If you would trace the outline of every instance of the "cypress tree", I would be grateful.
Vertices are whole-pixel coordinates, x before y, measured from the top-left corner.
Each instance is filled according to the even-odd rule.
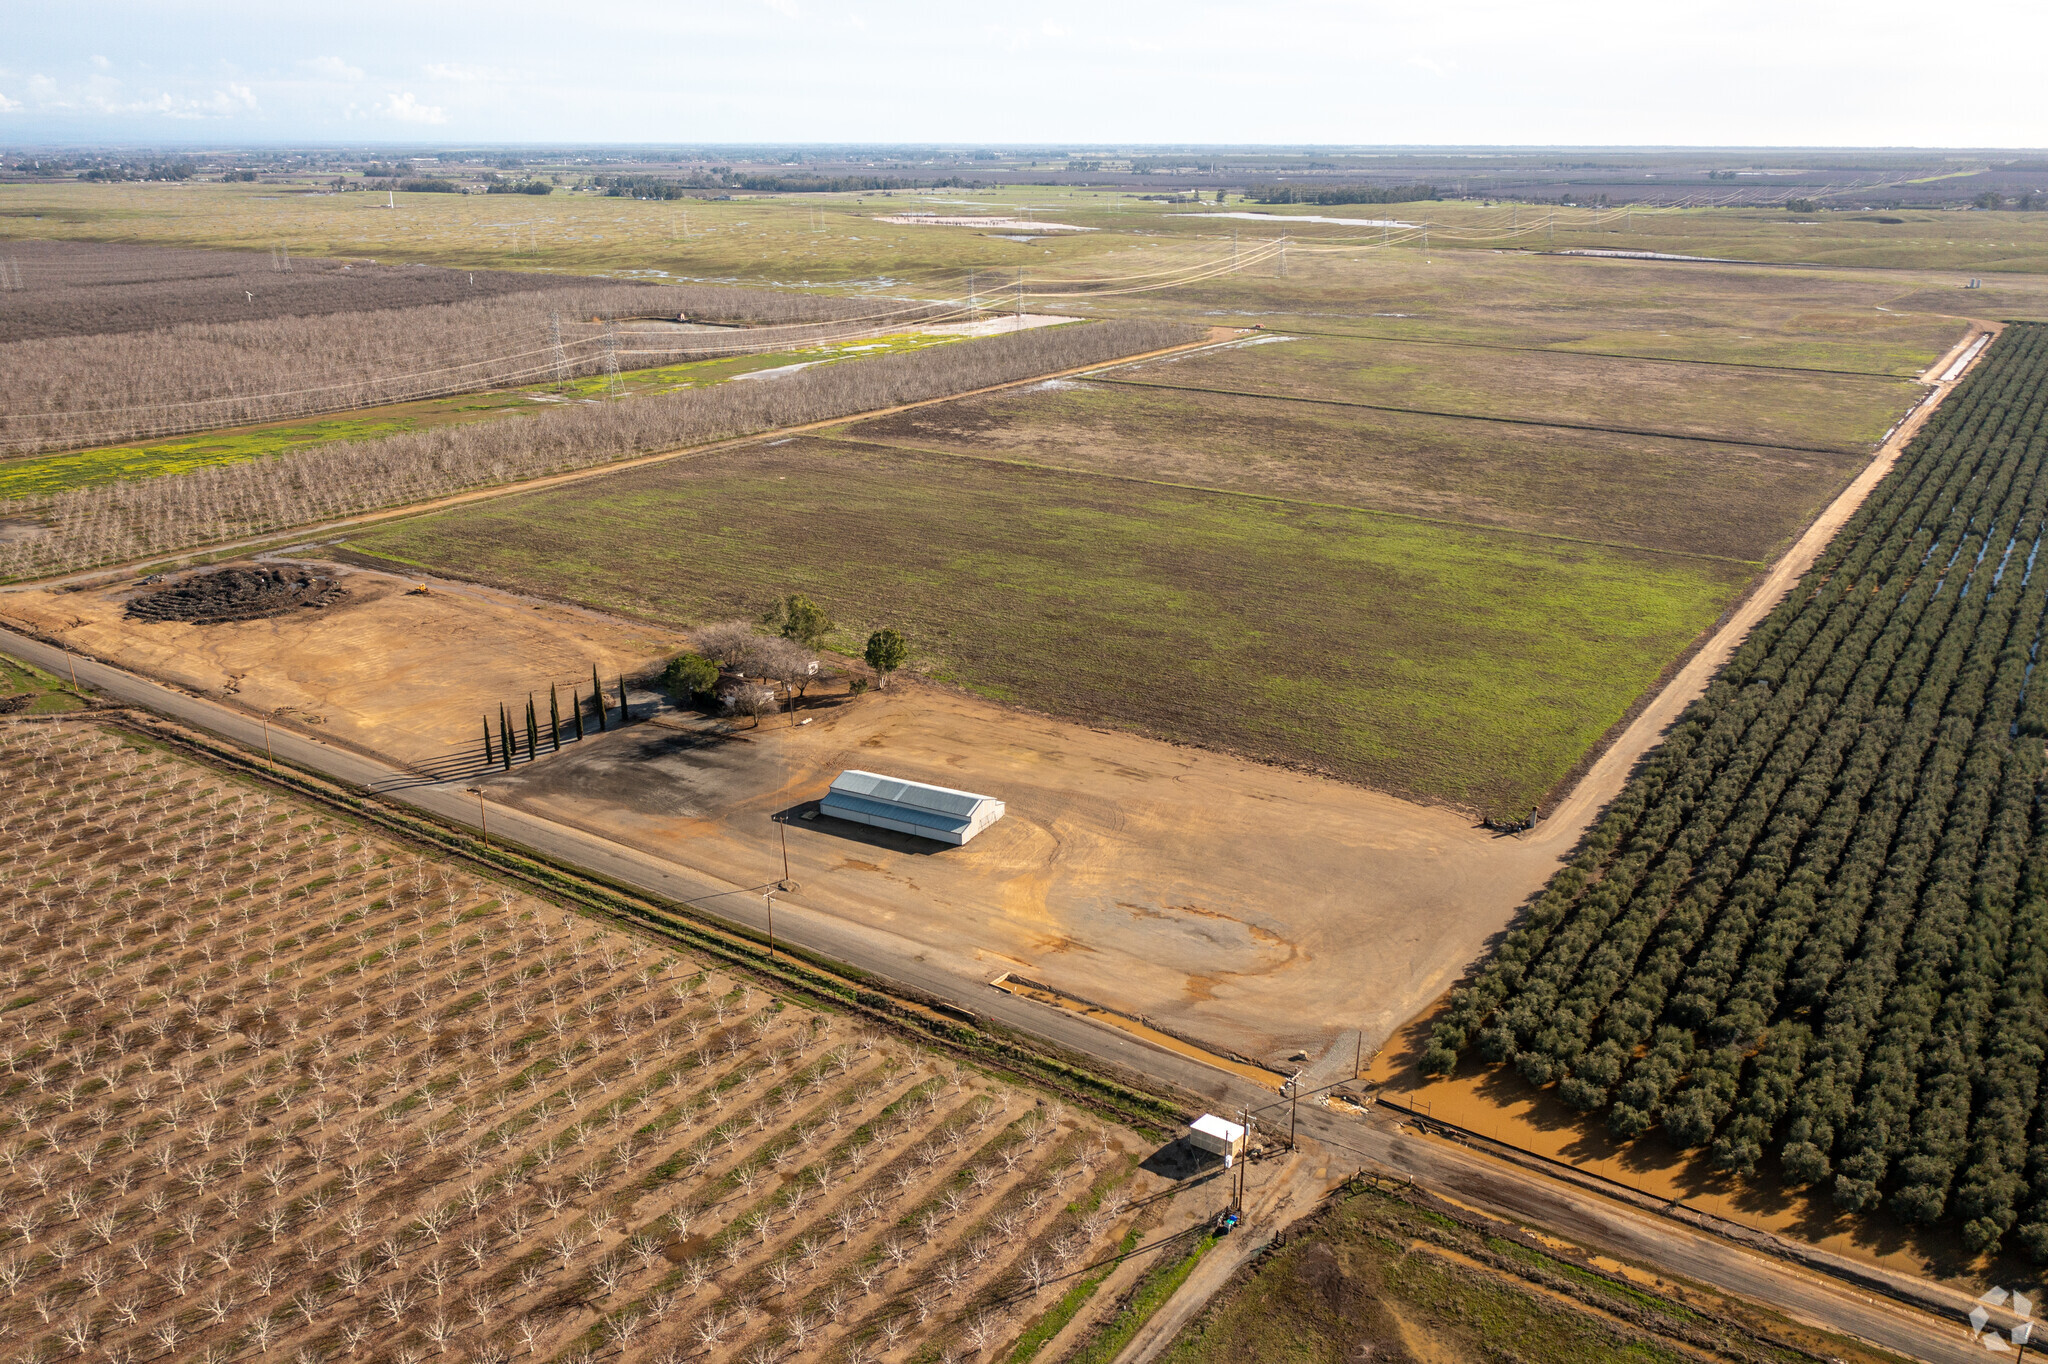
[[[495,762],[492,739],[488,716],[483,720],[483,731],[485,755],[485,764],[487,768]]]
[[[575,737],[580,740],[586,737],[585,724],[580,695],[572,697],[572,712],[574,717]]]
[[[600,732],[608,731],[608,727],[605,703],[596,666],[593,663],[593,703]]]
[[[538,756],[538,737],[537,716],[534,697],[530,692],[526,713],[527,747],[530,760]]]
[[[626,690],[622,674],[617,680],[620,703],[621,720],[622,726],[630,719]]]
[[[551,723],[550,728],[551,751],[558,752],[561,744],[561,720],[559,712],[558,693],[555,685],[551,683],[550,702]]]
[[[509,771],[514,761],[514,741],[507,712],[501,702],[499,719],[501,754],[501,762],[504,769]]]

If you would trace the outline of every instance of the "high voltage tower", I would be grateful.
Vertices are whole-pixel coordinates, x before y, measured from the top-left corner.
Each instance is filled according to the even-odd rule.
[[[557,390],[566,384],[568,374],[568,367],[561,334],[561,318],[558,310],[551,314],[549,333],[549,345]]]
[[[280,244],[271,248],[272,267],[274,272],[290,272],[292,268],[289,257],[288,246]]]
[[[614,319],[608,316],[605,325],[603,360],[603,371],[606,382],[606,397],[611,398],[623,397],[623,386],[618,362],[616,325]]]

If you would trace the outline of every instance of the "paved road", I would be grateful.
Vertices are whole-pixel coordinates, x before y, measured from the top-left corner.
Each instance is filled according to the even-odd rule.
[[[1330,1148],[1338,1162],[1374,1166],[1478,1206],[1554,1230],[1612,1253],[1772,1306],[1809,1323],[1843,1331],[1912,1357],[1943,1363],[1983,1357],[1961,1320],[1970,1303],[1957,1294],[1949,1321],[1895,1304],[1841,1282],[1573,1186],[1403,1128],[1387,1110],[1360,1118],[1305,1104],[1298,1110],[1302,1133]],[[1286,1117],[1269,1090],[1069,1012],[1007,994],[930,957],[917,941],[869,933],[779,899],[775,927],[781,939],[889,980],[960,1004],[1005,1025],[1205,1098],[1220,1112],[1268,1105],[1267,1123],[1284,1129]],[[730,885],[657,861],[586,832],[495,805],[488,810],[489,831],[547,855],[671,900],[690,901],[756,930],[767,927],[761,888]],[[61,676],[70,675],[107,698],[153,710],[260,752],[267,738],[264,723],[246,713],[0,628],[0,651]],[[423,784],[417,776],[367,756],[275,727],[267,737],[278,759],[407,802],[449,821],[476,825],[479,806],[458,782]]]

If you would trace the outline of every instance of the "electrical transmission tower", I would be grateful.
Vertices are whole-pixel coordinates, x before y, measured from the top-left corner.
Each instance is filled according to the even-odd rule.
[[[606,382],[606,395],[608,399],[623,396],[623,386],[618,361],[616,328],[614,319],[607,316],[604,340],[604,374]]]
[[[561,332],[561,320],[559,310],[551,313],[550,328],[550,347],[556,387],[558,391],[565,385],[568,375],[568,367]]]

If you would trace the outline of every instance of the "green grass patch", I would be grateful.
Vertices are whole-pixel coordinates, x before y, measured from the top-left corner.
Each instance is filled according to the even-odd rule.
[[[10,657],[0,656],[0,715],[35,715],[69,713],[84,708],[85,702],[67,681]]]
[[[1318,768],[1378,787],[1499,810],[1524,809],[1556,782],[1747,582],[1753,566],[1029,468],[808,440],[659,465],[363,532],[350,548],[683,625],[744,614],[793,589],[823,601],[843,626],[835,642],[851,653],[874,625],[902,628],[930,675],[1043,710]]]
[[[1078,1280],[1020,1336],[1009,1357],[1012,1364],[1026,1364],[1067,1326],[1092,1297],[1106,1278],[1136,1246],[1139,1232],[1134,1226],[1124,1236],[1113,1259],[1107,1262],[1096,1272]]]
[[[1199,1263],[1219,1241],[1218,1235],[1202,1237],[1185,1256],[1163,1267],[1156,1267],[1145,1275],[1129,1299],[1103,1329],[1071,1358],[1070,1364],[1110,1364],[1137,1333],[1183,1284]]]

